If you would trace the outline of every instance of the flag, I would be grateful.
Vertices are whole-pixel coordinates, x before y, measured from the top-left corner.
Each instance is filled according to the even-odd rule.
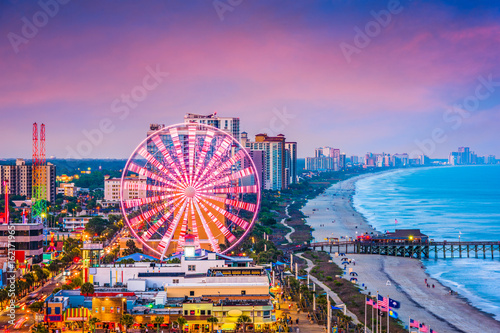
[[[396,319],[398,318],[398,313],[392,310],[389,310],[389,316]]]
[[[388,308],[383,306],[379,306],[380,311],[384,312],[388,312]]]
[[[397,218],[396,220],[395,218],[395,224],[399,223],[398,222]]]
[[[432,329],[430,329],[430,333],[436,333],[438,332]]]
[[[429,332],[428,331],[428,327],[423,324],[420,324],[419,327],[420,332],[425,333]]]
[[[389,307],[388,300],[388,299],[380,295],[378,295],[378,303],[379,307],[384,307],[388,308]]]
[[[372,306],[374,305],[373,300],[371,298],[367,297],[366,298],[366,304]]]
[[[389,307],[394,308],[400,308],[400,304],[401,306],[400,302],[394,300],[390,298],[389,299]]]
[[[412,319],[410,319],[410,327],[412,327],[419,328],[419,324],[421,324],[417,321]]]

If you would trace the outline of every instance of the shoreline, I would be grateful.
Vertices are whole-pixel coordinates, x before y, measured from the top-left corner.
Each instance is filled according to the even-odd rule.
[[[355,266],[348,266],[358,273],[358,284],[367,288],[365,292],[374,295],[378,291],[385,296],[390,295],[390,297],[401,302],[401,309],[395,309],[402,321],[407,324],[410,317],[424,323],[429,327],[438,332],[477,332],[479,327],[484,332],[500,332],[500,322],[496,321],[491,314],[486,313],[475,307],[464,297],[458,294],[449,295],[450,289],[426,273],[422,261],[408,258],[373,255],[349,255],[349,259],[355,259]],[[313,229],[313,236],[316,241],[321,241],[326,237],[335,237],[340,239],[346,237],[354,238],[364,232],[377,232],[367,221],[364,216],[355,210],[352,199],[355,192],[355,182],[363,178],[380,175],[384,173],[361,175],[342,181],[331,186],[315,199],[309,200],[301,211],[307,216],[306,221]],[[340,266],[340,260],[332,254],[332,260]],[[427,278],[430,288],[424,283]],[[386,172],[397,172],[397,170],[391,170]]]

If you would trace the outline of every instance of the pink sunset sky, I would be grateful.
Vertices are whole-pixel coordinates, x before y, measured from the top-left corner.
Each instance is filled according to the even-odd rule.
[[[150,123],[176,124],[183,121],[184,113],[208,114],[217,111],[219,115],[240,117],[242,130],[252,136],[260,132],[277,130],[299,144],[299,157],[312,156],[315,147],[328,146],[339,148],[348,155],[362,155],[369,151],[380,153],[425,153],[434,158],[444,158],[459,146],[469,146],[480,155],[500,154],[500,47],[500,5],[487,2],[455,1],[237,1],[67,1],[45,0],[39,1],[2,1],[0,12],[0,90],[0,158],[29,157],[31,153],[31,127],[33,122],[45,123],[47,130],[47,155],[56,157],[107,158],[126,158],[145,136]],[[122,97],[138,91],[147,91],[128,107]],[[94,135],[90,149],[77,151],[90,134]],[[147,75],[156,68],[162,72],[157,82]],[[110,130],[96,132],[103,121],[108,122]],[[369,36],[354,38],[360,29],[365,35],[367,26]],[[355,52],[346,57],[346,45]],[[277,113],[289,115],[274,120]]]

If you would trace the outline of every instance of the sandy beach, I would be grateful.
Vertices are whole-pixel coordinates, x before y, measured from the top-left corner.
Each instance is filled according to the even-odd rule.
[[[349,259],[354,259],[355,265],[349,265],[358,275],[358,283],[366,288],[365,293],[388,295],[393,299],[401,302],[401,309],[395,309],[402,321],[408,324],[409,317],[423,323],[437,332],[500,332],[500,323],[488,315],[471,306],[463,299],[455,295],[450,295],[449,290],[424,272],[421,261],[415,259],[374,255],[348,255]],[[325,193],[308,202],[302,210],[307,217],[307,223],[314,229],[313,234],[315,241],[322,241],[327,237],[343,238],[348,237],[354,238],[363,232],[376,232],[365,220],[362,215],[354,210],[351,203],[355,188],[355,182],[362,177],[367,177],[371,175],[361,175],[336,184],[327,189]],[[332,255],[332,259],[340,266],[340,259]],[[425,279],[431,287],[428,289]]]

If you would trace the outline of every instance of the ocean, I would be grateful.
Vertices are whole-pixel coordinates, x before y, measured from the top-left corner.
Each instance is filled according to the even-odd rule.
[[[354,208],[363,215],[370,224],[379,231],[383,232],[387,230],[415,228],[428,235],[430,239],[454,241],[500,241],[500,165],[485,165],[483,166],[462,166],[404,169],[376,175],[356,181],[356,192],[353,198]],[[465,298],[475,307],[494,316],[496,320],[500,319],[500,254],[496,250],[495,259],[471,258],[428,259],[422,260],[428,274],[437,279],[444,285],[452,289]]]

